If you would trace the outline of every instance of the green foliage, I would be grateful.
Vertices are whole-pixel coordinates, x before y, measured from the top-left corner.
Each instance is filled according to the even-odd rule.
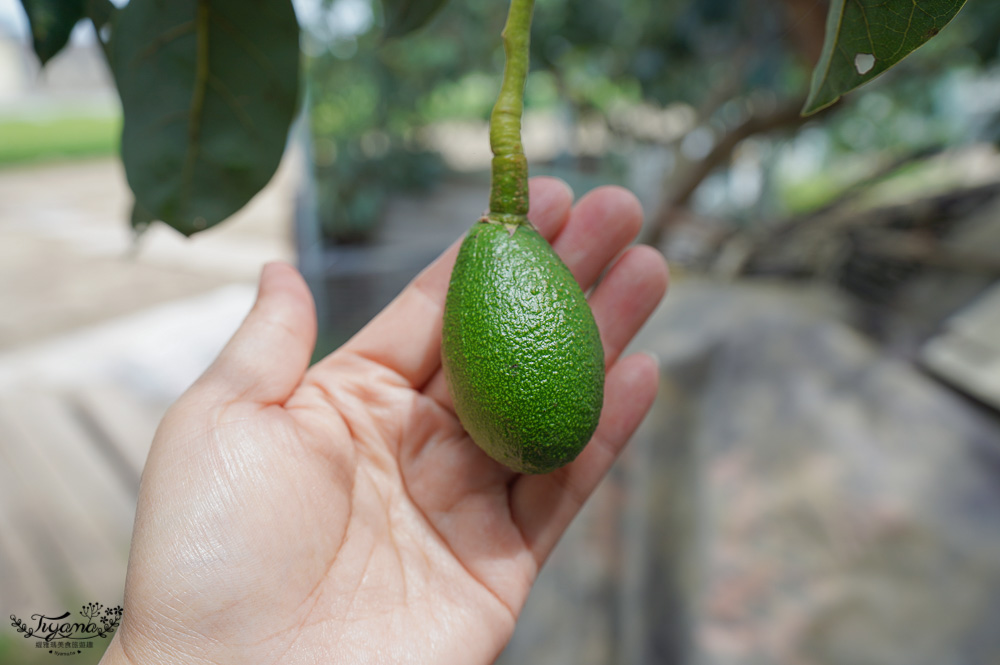
[[[980,1],[966,10],[965,14],[973,13],[978,19],[974,24],[969,26],[969,31],[966,42],[981,62],[988,62],[996,60],[1000,54],[1000,3]]]
[[[326,242],[339,245],[362,244],[371,241],[377,231],[391,194],[397,192],[418,192],[427,190],[436,182],[445,169],[439,157],[434,153],[392,144],[387,135],[366,135],[361,141],[344,140],[339,148],[324,142],[317,146],[318,152],[336,150],[336,158],[324,157],[324,164],[316,166],[317,194],[321,228]]]
[[[814,71],[810,92],[803,113],[813,113],[834,103],[845,93],[871,80],[891,67],[936,35],[952,20],[965,3],[965,0],[925,0],[919,3],[913,0],[832,0],[828,16],[826,36],[822,56]]]
[[[633,103],[640,98],[665,105],[681,100],[698,106],[724,88],[735,96],[756,89],[769,89],[784,97],[788,93],[787,60],[791,54],[781,13],[770,0],[714,0],[710,1],[670,0],[654,3],[643,0],[594,0],[584,6],[569,0],[538,0],[533,47],[536,66],[556,73],[564,98],[583,109],[606,110],[620,102]]]
[[[448,0],[382,0],[385,22],[384,35],[389,38],[399,37],[407,34],[422,27],[446,4]]]
[[[133,221],[139,226],[158,217],[188,234],[215,224],[246,203],[268,181],[280,157],[295,106],[299,33],[290,0],[133,0],[120,11],[107,0],[21,0],[30,20],[37,53],[44,63],[63,46],[77,20],[88,17],[98,27],[111,58],[124,107],[123,160],[137,200]],[[536,0],[527,106],[563,104],[566,118],[612,117],[618,110],[641,102],[664,105],[682,101],[701,110],[700,123],[719,135],[760,109],[804,95],[809,78],[808,58],[794,38],[803,22],[787,12],[794,3],[765,0]],[[326,15],[327,30],[307,30],[312,99],[311,120],[317,143],[316,157],[335,155],[337,166],[320,162],[317,173],[337,181],[331,206],[352,192],[351,181],[368,182],[395,163],[425,169],[419,130],[428,123],[451,118],[485,118],[496,94],[502,62],[498,35],[508,3],[482,0],[352,0],[372,13],[369,24],[351,32]],[[1000,3],[983,0],[961,11],[957,25],[933,41],[934,58],[909,58],[876,87],[890,113],[864,118],[849,110],[830,129],[832,150],[853,150],[890,147],[922,133],[937,140],[956,131],[944,127],[940,92],[954,72],[997,61],[1000,36]],[[964,0],[832,0],[823,57],[815,74],[809,109],[816,109],[881,72],[938,32],[960,9]],[[1000,122],[977,119],[976,131],[1000,133]],[[856,54],[872,53],[871,69],[859,75]],[[359,185],[356,198],[373,201],[385,196]],[[349,201],[346,209],[377,211],[381,206]],[[343,0],[323,0],[335,9]],[[372,141],[389,149],[372,151]]]
[[[208,228],[236,212],[268,182],[278,165],[296,108],[298,72],[298,25],[290,2],[227,0],[201,1],[132,0],[117,17],[111,52],[112,65],[124,109],[122,157],[130,185],[143,209],[186,235]]]
[[[423,190],[433,185],[445,168],[440,158],[420,143],[420,129],[431,122],[451,117],[485,117],[496,95],[498,74],[494,62],[500,39],[486,40],[481,36],[487,31],[498,36],[506,6],[485,0],[473,0],[451,4],[433,20],[433,26],[403,39],[383,40],[382,29],[374,19],[356,34],[324,34],[325,24],[306,26],[307,38],[323,46],[306,63],[310,91],[310,113],[321,224],[326,240],[333,243],[358,243],[373,240],[391,192]],[[332,2],[330,12],[337,13],[339,2]]]
[[[496,97],[498,84],[498,76],[476,71],[454,80],[442,80],[425,94],[416,100],[419,117],[423,122],[431,122],[455,119],[486,118]]]
[[[85,15],[85,0],[21,0],[31,27],[34,51],[43,65],[58,53],[66,44],[74,27]]]

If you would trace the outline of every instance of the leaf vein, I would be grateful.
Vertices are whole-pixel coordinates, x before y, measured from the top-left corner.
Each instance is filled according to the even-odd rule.
[[[257,133],[254,123],[250,115],[246,111],[238,99],[226,85],[225,82],[216,76],[210,75],[208,82],[212,89],[222,98],[241,124],[251,136],[256,137]]]

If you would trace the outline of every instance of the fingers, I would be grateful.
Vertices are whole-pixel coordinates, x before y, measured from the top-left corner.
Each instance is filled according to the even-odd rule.
[[[249,401],[264,404],[283,403],[299,384],[307,368],[316,341],[316,320],[313,300],[307,285],[293,265],[272,263],[265,266],[261,275],[257,301],[237,331],[216,360],[192,388],[208,398],[224,401]]]
[[[583,196],[574,208],[570,222],[559,236],[552,242],[552,246],[569,268],[585,291],[591,287],[606,267],[638,234],[641,229],[643,217],[641,205],[636,197],[629,191],[619,187],[610,186],[596,189]]]
[[[637,246],[629,249],[612,267],[592,295],[589,301],[599,328],[605,355],[605,363],[608,368],[615,363],[619,356],[661,301],[666,291],[669,277],[666,262],[659,252],[648,246]]]
[[[369,359],[393,370],[413,387],[424,386],[440,365],[441,322],[445,298],[452,269],[461,241],[457,241],[419,275],[374,319],[342,347],[343,350]],[[531,181],[530,195],[531,211],[528,217],[545,237],[554,237],[561,231],[569,217],[572,201],[572,192],[564,182],[553,178],[536,178]],[[322,371],[323,363],[316,370]],[[476,220],[469,220],[470,226]]]
[[[539,233],[551,241],[562,232],[570,218],[574,195],[571,188],[562,180],[552,177],[537,177],[530,180],[529,185],[529,193],[530,209],[528,215],[529,220]]]
[[[607,375],[604,407],[599,425],[592,440],[574,462],[547,475],[520,476],[511,488],[511,517],[520,529],[525,542],[541,566],[575,515],[611,466],[621,449],[637,428],[653,403],[658,386],[658,367],[654,358],[641,353],[626,357],[613,366]]]

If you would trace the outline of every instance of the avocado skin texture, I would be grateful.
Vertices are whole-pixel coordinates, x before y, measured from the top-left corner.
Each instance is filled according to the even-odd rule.
[[[597,426],[603,402],[604,354],[597,326],[580,285],[546,240],[527,224],[511,228],[485,220],[474,225],[462,243],[451,278],[444,311],[442,349],[443,368],[456,413],[467,432],[491,458],[521,473],[546,473],[573,461],[588,442]]]

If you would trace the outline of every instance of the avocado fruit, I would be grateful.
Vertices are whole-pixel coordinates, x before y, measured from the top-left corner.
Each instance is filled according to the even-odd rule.
[[[586,445],[597,426],[603,402],[604,356],[598,328],[581,287],[550,245],[528,222],[511,226],[484,218],[473,226],[462,243],[454,267],[445,304],[442,337],[442,365],[457,416],[476,444],[495,460],[520,473],[547,473],[573,461]]]

